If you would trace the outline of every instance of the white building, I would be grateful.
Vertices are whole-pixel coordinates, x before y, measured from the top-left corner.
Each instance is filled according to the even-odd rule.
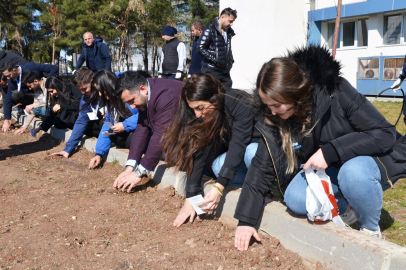
[[[249,1],[237,0],[220,0],[220,11],[226,7],[230,7],[237,10],[238,17],[233,26],[236,34],[232,42],[232,46],[235,63],[230,75],[234,82],[233,87],[244,89],[250,89],[254,86],[256,77],[263,63],[269,60],[273,57],[283,55],[287,50],[308,43],[320,43],[332,48],[334,26],[337,13],[337,0],[286,0],[282,1],[268,0],[253,0]],[[343,64],[343,76],[362,93],[369,94],[375,94],[391,85],[398,75],[406,53],[406,0],[342,0],[341,20],[336,58]]]

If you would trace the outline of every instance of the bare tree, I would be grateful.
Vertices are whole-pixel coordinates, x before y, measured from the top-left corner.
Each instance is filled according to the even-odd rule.
[[[49,21],[50,26],[51,24],[53,34],[52,43],[52,64],[55,65],[55,52],[56,40],[60,37],[62,32],[61,27],[61,13],[58,7],[56,6],[55,1],[57,0],[53,0],[53,1],[50,6],[47,7],[48,12],[51,16],[52,20]]]

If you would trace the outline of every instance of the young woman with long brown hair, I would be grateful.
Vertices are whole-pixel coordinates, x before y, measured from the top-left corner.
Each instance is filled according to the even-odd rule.
[[[406,141],[375,107],[347,81],[340,76],[340,64],[335,61],[327,49],[313,45],[289,53],[287,57],[275,58],[264,65],[258,75],[255,95],[260,106],[261,118],[256,126],[262,134],[258,149],[247,175],[239,200],[234,217],[240,221],[235,236],[235,246],[241,250],[247,249],[252,236],[261,240],[254,227],[258,226],[264,203],[264,197],[268,192],[272,182],[276,180],[284,197],[284,202],[291,211],[300,215],[306,215],[306,193],[307,183],[304,171],[308,169],[317,170],[325,170],[331,179],[340,214],[347,224],[358,221],[362,232],[377,237],[381,236],[379,221],[382,207],[383,191],[392,185],[398,179],[406,176]],[[304,164],[302,171],[300,164]]]
[[[259,136],[254,131],[254,111],[247,99],[247,92],[235,89],[226,89],[217,79],[205,73],[195,73],[187,82],[183,89],[179,107],[175,116],[164,136],[163,145],[163,150],[168,167],[173,167],[177,170],[185,170],[188,177],[186,185],[186,197],[188,198],[202,193],[202,185],[201,181],[205,170],[217,180],[211,191],[206,194],[202,203],[204,210],[215,210],[219,202],[224,188],[228,185],[241,187],[252,158],[255,154]],[[188,199],[172,225],[180,227],[189,217],[192,223],[195,216],[195,212]]]

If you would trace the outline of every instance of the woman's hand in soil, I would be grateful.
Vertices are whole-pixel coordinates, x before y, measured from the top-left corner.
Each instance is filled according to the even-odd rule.
[[[102,159],[101,156],[97,155],[95,155],[90,161],[89,165],[89,169],[92,169],[96,167],[100,164]]]
[[[308,161],[304,164],[303,171],[305,171],[309,168],[313,169],[314,170],[324,170],[328,168],[328,166],[326,162],[322,151],[320,147],[320,149],[310,157]]]
[[[25,127],[21,127],[15,131],[14,134],[14,135],[18,135],[24,133],[26,129]]]
[[[59,151],[61,152],[57,152],[49,155],[50,156],[62,156],[66,158],[70,157],[69,156],[69,153],[65,151]]]
[[[122,123],[123,122],[120,122],[110,128],[112,129],[112,130],[117,133],[120,133],[125,131],[125,129]]]
[[[258,241],[262,241],[261,240],[255,228],[248,226],[238,226],[235,233],[235,246],[239,251],[247,250],[252,236]]]
[[[196,215],[196,213],[193,207],[188,199],[186,199],[184,205],[178,214],[172,226],[179,227],[189,218],[189,220],[191,223],[193,222]]]
[[[57,113],[60,109],[61,108],[59,104],[55,104],[57,105],[54,105],[52,109],[54,113]]]
[[[216,209],[220,201],[222,195],[214,188],[213,188],[205,195],[204,199],[205,200],[198,205],[202,210],[207,211],[212,211]],[[214,184],[222,191],[224,190],[224,186],[218,183]]]
[[[10,120],[4,120],[3,126],[2,127],[2,131],[5,132],[9,131],[10,130],[11,122]]]

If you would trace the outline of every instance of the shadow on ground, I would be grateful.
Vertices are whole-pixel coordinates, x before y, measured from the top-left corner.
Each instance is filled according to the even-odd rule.
[[[23,155],[31,154],[36,152],[49,150],[57,146],[62,142],[52,137],[48,134],[45,134],[41,136],[39,140],[31,142],[19,144],[9,145],[7,149],[0,149],[0,161],[5,159],[9,157],[13,157]]]

